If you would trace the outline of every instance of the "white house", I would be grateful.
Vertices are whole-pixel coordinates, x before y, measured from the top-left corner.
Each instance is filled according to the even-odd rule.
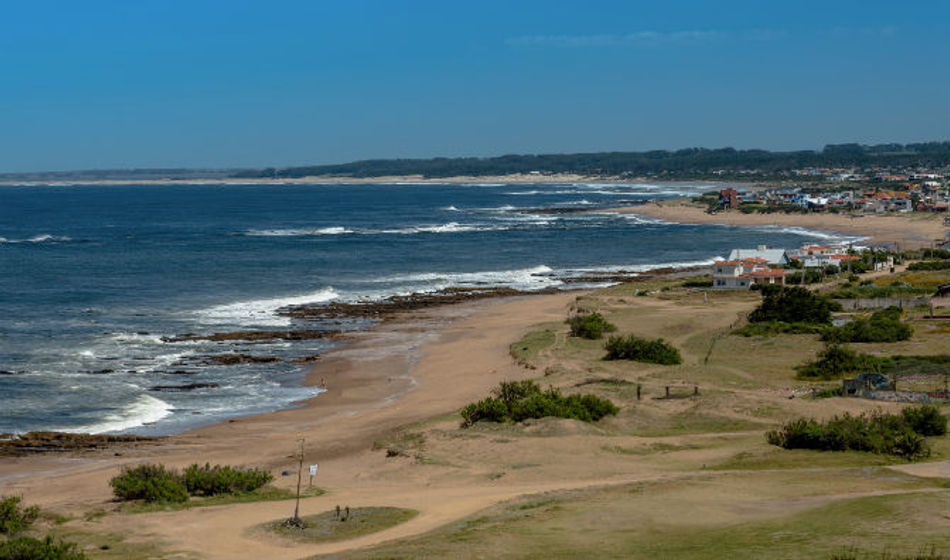
[[[748,289],[754,284],[776,284],[785,285],[785,270],[770,268],[765,258],[750,258],[739,260],[721,261],[714,264],[713,269],[713,289]]]

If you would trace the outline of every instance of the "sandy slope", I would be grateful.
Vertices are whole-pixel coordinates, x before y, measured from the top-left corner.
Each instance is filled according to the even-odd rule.
[[[938,214],[874,215],[855,217],[833,214],[743,214],[737,211],[720,212],[715,214],[708,214],[701,208],[692,205],[658,204],[648,204],[640,206],[620,208],[615,211],[641,215],[673,222],[694,224],[709,223],[736,225],[758,225],[793,226],[816,230],[833,231],[870,237],[869,243],[897,243],[902,248],[929,247],[936,240],[944,240],[947,229],[943,224],[943,216]]]

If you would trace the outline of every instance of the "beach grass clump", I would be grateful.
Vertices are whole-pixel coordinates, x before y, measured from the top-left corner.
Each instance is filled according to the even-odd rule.
[[[461,410],[462,427],[469,427],[480,421],[501,423],[506,422],[519,422],[534,418],[554,417],[574,419],[586,422],[595,422],[606,416],[616,414],[620,409],[610,401],[590,394],[564,396],[557,388],[550,388],[543,392],[539,385],[531,380],[518,382],[502,382],[498,388],[493,391],[493,396],[468,405]]]
[[[767,321],[769,322],[751,323],[735,330],[731,334],[739,336],[748,337],[758,336],[761,337],[769,337],[781,334],[822,334],[830,327],[818,324],[798,322],[794,323],[789,323],[781,321]]]
[[[605,344],[606,355],[604,360],[629,360],[666,365],[676,365],[682,363],[682,358],[678,349],[667,343],[661,338],[653,340],[642,338],[632,334],[624,336],[611,336]]]
[[[217,465],[213,467],[207,463],[203,466],[194,463],[182,473],[159,464],[144,464],[131,467],[123,467],[122,472],[110,481],[115,496],[121,500],[142,500],[147,503],[182,503],[188,501],[190,496],[238,495],[255,491],[271,481],[273,477],[268,472],[253,468],[243,468]]]
[[[594,340],[600,339],[606,333],[616,331],[616,326],[609,322],[598,312],[574,315],[566,321],[570,328],[570,332],[571,336]]]
[[[877,372],[888,369],[892,365],[892,360],[888,358],[882,358],[857,352],[846,346],[832,343],[819,353],[816,360],[803,364],[797,368],[799,379],[816,379],[827,380],[838,379],[858,373]]]
[[[868,318],[858,318],[840,327],[829,328],[822,334],[822,340],[835,343],[852,342],[896,342],[910,339],[913,333],[913,328],[909,325],[901,322],[902,310],[895,305],[875,312]]]
[[[73,543],[65,542],[54,542],[52,538],[48,536],[43,540],[27,536],[23,536],[0,542],[0,558],[7,560],[84,560],[88,557]]]
[[[210,496],[251,492],[258,489],[273,480],[273,476],[267,471],[254,468],[238,468],[227,465],[223,466],[219,465],[212,466],[208,462],[204,465],[193,464],[184,470],[182,479],[189,495],[196,496]]]
[[[943,418],[944,429],[946,421],[938,411],[918,407],[901,414],[877,412],[854,415],[847,413],[841,416],[836,416],[825,422],[820,422],[814,419],[800,418],[787,423],[779,429],[766,432],[766,442],[787,449],[811,449],[827,451],[842,451],[851,450],[898,456],[910,460],[916,460],[929,457],[931,450],[924,437],[941,423],[934,415]]]
[[[805,288],[796,286],[788,287],[767,285],[762,288],[763,301],[749,316],[749,322],[756,323],[778,321],[789,323],[831,324],[831,312],[841,310],[840,304],[823,295],[817,294]]]
[[[923,261],[910,263],[907,268],[908,271],[927,271],[950,270],[950,260],[943,261]]]
[[[289,539],[295,542],[310,543],[326,543],[350,539],[384,530],[408,521],[417,516],[419,512],[412,509],[389,507],[347,507],[343,511],[338,505],[337,509],[301,518],[302,526],[289,526],[285,519],[263,524],[257,528]]]
[[[20,505],[22,498],[18,496],[0,496],[0,535],[13,536],[27,529],[35,522],[39,515],[39,508],[35,506],[24,507]]]

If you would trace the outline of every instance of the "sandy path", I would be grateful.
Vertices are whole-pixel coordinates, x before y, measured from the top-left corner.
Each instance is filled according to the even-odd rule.
[[[930,247],[935,240],[944,240],[947,229],[943,224],[943,215],[914,213],[906,215],[868,215],[854,218],[845,215],[829,214],[743,214],[737,211],[721,212],[714,214],[707,214],[704,209],[689,205],[669,205],[647,204],[640,206],[617,208],[616,212],[636,214],[678,223],[695,224],[715,223],[742,226],[763,225],[800,227],[815,230],[833,231],[869,237],[872,244],[897,243],[903,249]]]

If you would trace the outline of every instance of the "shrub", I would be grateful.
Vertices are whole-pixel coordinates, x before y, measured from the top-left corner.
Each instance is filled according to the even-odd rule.
[[[947,418],[941,414],[937,406],[928,404],[916,407],[906,408],[901,412],[905,421],[915,432],[924,436],[941,436],[947,434]]]
[[[612,332],[616,330],[615,325],[611,324],[600,313],[595,312],[588,314],[576,315],[569,318],[567,322],[570,326],[570,330],[571,336],[584,338],[594,340],[599,339],[607,332]]]
[[[167,470],[162,464],[144,464],[133,467],[124,467],[119,475],[111,479],[110,483],[117,498],[124,500],[132,500],[141,499],[147,502],[185,502],[188,498],[188,492],[179,474],[172,470]]]
[[[858,353],[848,347],[836,344],[830,344],[818,354],[818,359],[798,367],[799,378],[817,378],[825,380],[837,379],[851,374],[872,371],[879,371],[889,366],[892,360]]]
[[[0,557],[4,560],[86,560],[85,554],[79,550],[75,544],[63,542],[54,543],[48,535],[44,540],[28,537],[21,537],[14,539],[0,542]]]
[[[587,422],[595,422],[608,415],[615,415],[620,410],[611,401],[588,394],[563,396],[555,387],[542,392],[539,385],[531,380],[520,382],[504,382],[494,392],[495,396],[468,405],[462,409],[463,427],[468,427],[481,420],[495,422],[519,422],[532,418],[554,417],[569,418]]]
[[[937,271],[950,269],[950,261],[923,261],[919,262],[915,262],[908,265],[907,270],[912,271]]]
[[[909,339],[913,333],[912,327],[900,321],[902,312],[898,307],[892,307],[874,312],[870,318],[858,318],[841,327],[828,329],[823,336],[822,340],[833,342],[895,342]]]
[[[840,310],[841,306],[828,298],[801,287],[762,286],[763,301],[749,316],[749,322],[782,321],[788,323],[800,323],[829,324],[831,320],[831,312]]]
[[[213,467],[207,462],[204,466],[193,464],[184,471],[182,479],[189,495],[196,496],[200,495],[207,496],[250,492],[259,488],[271,481],[273,477],[269,472],[254,468],[240,468],[217,465]]]
[[[836,416],[824,423],[811,419],[802,418],[788,422],[780,429],[767,432],[766,441],[770,444],[789,449],[809,449],[833,451],[853,450],[895,455],[914,460],[929,456],[930,449],[922,434],[917,432],[904,415],[876,413],[853,416],[846,413],[842,416]]]
[[[28,528],[37,518],[39,514],[39,507],[33,506],[24,508],[20,506],[22,498],[17,496],[0,496],[0,534],[13,536]]]
[[[664,365],[674,365],[682,363],[682,358],[678,349],[666,343],[663,339],[649,340],[631,334],[624,336],[613,336],[608,339],[605,345],[607,353],[604,359],[609,360],[625,359]]]

